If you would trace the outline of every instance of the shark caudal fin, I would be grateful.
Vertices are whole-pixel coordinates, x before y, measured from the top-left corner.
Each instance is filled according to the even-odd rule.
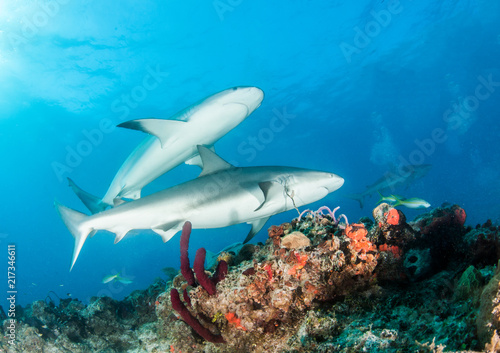
[[[94,231],[91,227],[83,226],[83,223],[88,216],[84,214],[69,208],[55,201],[55,206],[58,213],[66,226],[75,239],[72,261],[71,265],[70,270],[71,271],[81,250],[83,245],[86,240]]]
[[[93,214],[98,213],[104,211],[107,207],[112,206],[102,201],[100,198],[99,198],[83,190],[73,182],[73,180],[68,177],[69,185],[78,197],[84,204],[89,210]]]
[[[361,194],[351,194],[347,196],[349,198],[358,201],[360,205],[360,208],[363,208],[364,206],[364,198],[365,196]]]

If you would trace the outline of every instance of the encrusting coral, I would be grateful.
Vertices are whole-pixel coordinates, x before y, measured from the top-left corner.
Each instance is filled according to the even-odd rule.
[[[331,210],[326,216],[319,212],[303,212],[299,218],[289,223],[270,227],[268,231],[269,238],[266,244],[257,245],[251,259],[230,267],[228,275],[217,285],[215,295],[210,295],[201,286],[190,290],[192,305],[190,310],[201,318],[211,319],[227,344],[217,346],[219,352],[305,352],[318,345],[318,339],[323,340],[327,337],[333,342],[348,338],[338,332],[349,332],[341,319],[342,305],[358,307],[349,315],[352,321],[358,311],[362,316],[361,306],[371,311],[380,303],[393,301],[392,296],[401,302],[410,287],[422,292],[422,299],[429,298],[429,288],[441,288],[442,284],[424,284],[434,279],[433,275],[453,263],[454,257],[437,264],[418,254],[435,252],[435,246],[424,233],[420,233],[420,226],[425,218],[427,224],[432,224],[437,211],[420,217],[416,222],[408,224],[403,213],[389,205],[383,204],[374,210],[375,223],[364,220],[356,224],[340,224]],[[398,330],[383,329],[375,333],[365,332],[362,340],[354,351],[365,351],[369,345],[387,349],[405,337],[404,325]],[[328,323],[326,331],[316,337],[312,326],[312,313],[319,313],[320,322]],[[390,285],[398,283],[408,287],[399,295],[385,293],[380,284]],[[405,267],[415,266],[418,258],[428,262],[426,272],[410,271]],[[464,212],[457,206],[453,206],[453,213],[460,222],[456,224],[461,233],[464,228],[462,223]],[[452,325],[448,334],[450,338],[469,337],[459,333],[464,327],[459,328]],[[306,237],[310,242],[295,246],[295,240],[290,242],[290,233],[301,238]],[[440,277],[449,283],[459,272],[451,270]],[[440,232],[433,230],[433,236],[445,238],[449,235],[444,227]],[[460,295],[455,298],[451,286],[447,296],[448,300],[466,300]],[[433,345],[412,343],[414,351]],[[425,341],[425,336],[414,333],[420,342],[432,342],[432,336]],[[188,344],[201,350],[200,341],[193,340]],[[372,321],[376,323],[380,314],[373,312]],[[400,310],[396,316],[408,317],[408,313]],[[328,312],[338,313],[334,321]],[[455,290],[460,293],[465,289],[461,286]],[[308,334],[302,337],[302,326]],[[387,306],[384,310],[396,310],[391,306]],[[178,340],[177,344],[181,349],[184,344]],[[417,273],[425,273],[425,276],[417,277]],[[184,286],[178,280],[176,286]],[[447,213],[449,209],[444,208],[442,213]],[[423,308],[428,306],[418,301]]]
[[[316,237],[312,240],[301,233],[291,231],[293,227],[288,224],[270,228],[268,242],[254,253],[253,260],[242,262],[239,267],[242,271],[230,271],[227,277],[217,285],[215,293],[211,294],[203,287],[192,288],[189,294],[191,301],[190,311],[200,318],[216,318],[215,323],[228,345],[227,349],[244,350],[257,344],[272,350],[277,345],[282,346],[293,334],[296,323],[305,317],[308,311],[315,307],[314,302],[324,302],[341,298],[350,293],[368,288],[374,279],[373,272],[377,264],[377,247],[366,238],[367,231],[363,225],[347,225],[346,230],[338,228],[338,222],[332,221],[322,223],[331,229],[321,237]],[[199,326],[193,325],[193,318],[186,315],[187,308],[183,307],[180,312],[183,319],[207,340],[212,341],[213,337],[206,338],[200,331]],[[171,299],[177,311],[180,300],[177,296]],[[291,233],[298,238],[289,243]],[[281,246],[284,239],[287,247]],[[172,289],[172,293],[177,293],[176,289]],[[285,237],[285,227],[288,233]]]

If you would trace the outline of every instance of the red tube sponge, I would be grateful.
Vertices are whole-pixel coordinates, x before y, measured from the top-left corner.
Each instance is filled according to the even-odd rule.
[[[183,294],[183,298],[186,303],[190,308],[191,306],[191,301],[186,289],[184,289]]]
[[[180,251],[181,255],[180,259],[181,263],[181,272],[183,276],[191,287],[196,285],[194,274],[190,266],[189,258],[188,254],[189,240],[192,227],[191,222],[186,221],[183,226],[180,242]]]
[[[202,337],[206,340],[213,343],[225,343],[224,338],[220,335],[215,335],[202,325],[190,312],[182,302],[178,292],[175,288],[171,290],[171,296],[172,308],[177,311],[185,322]]]
[[[217,265],[217,267],[211,279],[215,285],[224,279],[228,272],[228,265],[226,261],[222,260],[220,260]]]
[[[214,295],[216,292],[216,288],[215,284],[211,279],[205,272],[204,266],[206,251],[203,247],[197,250],[194,263],[193,265],[193,269],[196,275],[198,282],[210,295]]]

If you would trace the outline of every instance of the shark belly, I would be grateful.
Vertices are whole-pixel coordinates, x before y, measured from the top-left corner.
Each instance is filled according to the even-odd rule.
[[[117,234],[117,238],[121,239],[129,231],[133,229],[160,229],[164,231],[171,229],[179,229],[185,221],[189,220],[194,228],[220,228],[269,216],[274,213],[284,211],[284,207],[280,206],[261,211],[255,211],[264,200],[254,195],[261,193],[258,187],[258,176],[246,173],[240,174],[235,178],[230,176],[226,179],[225,173],[217,173],[213,175],[204,176],[142,198],[126,203],[92,216],[87,219],[85,226],[97,230],[107,230]]]
[[[162,149],[158,140],[153,138],[149,141],[145,141],[143,151],[138,151],[141,157],[132,159],[126,166],[125,172],[117,176],[110,187],[110,192],[105,196],[104,200],[112,200],[115,198],[122,198],[139,199],[142,188],[168,171],[176,167],[194,156],[197,152],[195,145],[183,143],[179,143],[174,146]]]
[[[236,104],[230,110],[226,105],[223,110],[218,104],[211,104],[206,106],[201,110],[196,111],[178,132],[179,137],[169,140],[163,146],[159,139],[154,136],[148,136],[131,154],[124,163],[113,180],[108,191],[102,201],[112,205],[115,198],[139,199],[142,188],[168,171],[189,160],[198,154],[197,145],[211,146],[231,130],[248,115],[248,109],[244,106]],[[232,122],[224,124],[218,124],[220,120]]]

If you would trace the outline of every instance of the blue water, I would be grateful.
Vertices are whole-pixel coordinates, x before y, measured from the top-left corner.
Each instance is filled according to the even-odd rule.
[[[339,206],[352,222],[369,215],[379,198],[368,199],[364,209],[345,195],[359,192],[392,168],[410,162],[434,165],[428,175],[398,193],[406,197],[421,197],[437,207],[444,202],[457,203],[467,211],[469,226],[490,218],[499,222],[500,174],[499,146],[500,84],[500,3],[493,1],[308,1],[304,0],[136,1],[80,1],[58,0],[34,2],[26,1],[0,1],[0,132],[2,208],[0,225],[3,278],[7,290],[7,244],[16,244],[16,277],[17,303],[24,305],[36,299],[44,299],[51,290],[63,299],[69,295],[87,302],[92,295],[109,295],[119,300],[135,289],[145,288],[157,277],[166,278],[161,269],[167,266],[179,267],[179,235],[165,245],[157,235],[147,232],[128,236],[115,246],[113,234],[101,232],[87,241],[72,272],[68,272],[74,241],[53,208],[54,199],[77,210],[87,211],[67,185],[66,176],[88,191],[102,197],[118,168],[144,135],[136,131],[108,127],[128,120],[149,117],[166,118],[202,98],[232,86],[249,85],[260,87],[266,94],[262,105],[243,123],[215,144],[219,155],[242,166],[286,165],[331,171],[345,178],[345,186],[309,207]],[[192,231],[191,254],[200,246],[215,251],[246,236],[249,225],[239,225],[221,229]],[[144,188],[143,196],[197,176],[196,167],[182,165]],[[281,131],[269,135],[261,132],[277,114],[288,114],[289,124]],[[135,280],[133,284],[101,284],[102,278],[117,271]],[[297,217],[294,210],[272,217],[266,227]],[[425,211],[402,209],[410,219]],[[264,241],[268,233],[263,229],[253,241]],[[88,138],[95,129],[101,129],[102,138]],[[256,137],[259,146],[250,148],[249,142]],[[78,158],[70,153],[80,147]]]

